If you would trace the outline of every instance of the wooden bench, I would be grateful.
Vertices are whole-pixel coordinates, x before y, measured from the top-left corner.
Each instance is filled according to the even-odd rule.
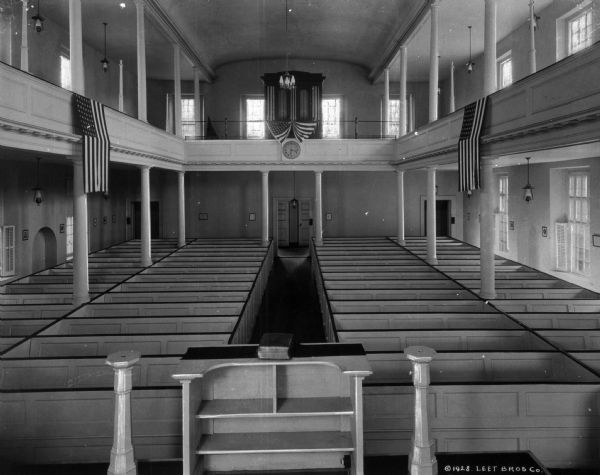
[[[171,302],[129,302],[97,303],[93,302],[87,305],[79,311],[73,316],[102,317],[109,317],[113,315],[130,316],[153,316],[176,315],[239,315],[244,303],[245,302],[189,302],[185,303]]]
[[[125,303],[134,302],[138,303],[147,302],[157,302],[155,303],[168,302],[184,303],[195,302],[212,302],[219,303],[244,302],[248,296],[248,291],[220,290],[207,290],[203,291],[197,290],[169,290],[163,291],[153,290],[147,291],[113,291],[104,294],[94,301],[94,303]]]
[[[462,289],[446,289],[442,288],[426,289],[415,288],[407,289],[386,289],[356,288],[354,289],[328,289],[327,293],[331,300],[343,300],[347,301],[364,300],[380,300],[398,299],[396,300],[408,299],[412,300],[419,299],[437,299],[460,300],[478,299],[475,295],[469,291]]]
[[[114,288],[111,292],[147,292],[162,291],[162,292],[174,290],[183,292],[186,291],[221,291],[225,290],[232,291],[250,291],[252,284],[250,280],[240,281],[231,281],[227,280],[202,282],[178,281],[153,281],[145,282],[142,278],[135,281],[130,280]]]
[[[18,305],[6,304],[2,304],[0,307],[0,320],[17,318],[22,319],[49,318],[59,318],[65,315],[72,310],[72,306],[67,304],[22,304]]]
[[[510,315],[530,328],[535,329],[600,329],[600,319],[597,313],[593,312],[551,312],[525,313],[511,312]]]
[[[345,280],[337,280],[327,279],[324,287],[328,290],[371,289],[420,289],[424,290],[429,289],[463,289],[457,283],[451,280],[443,278],[439,279],[419,279],[401,280],[367,279]]]
[[[372,313],[381,312],[385,313],[430,312],[473,312],[486,313],[491,312],[496,313],[495,309],[479,300],[373,300],[353,301],[349,302],[330,299],[330,303],[333,313]]]
[[[495,299],[491,302],[498,308],[508,313],[515,312],[531,312],[535,313],[546,312],[600,312],[600,300],[594,299],[512,299],[508,300],[502,299]]]
[[[558,330],[541,330],[537,331],[538,334],[568,352],[577,351],[591,351],[600,350],[600,330],[595,329],[575,330],[567,330],[562,329]]]
[[[361,343],[367,352],[374,351],[402,351],[405,347],[416,346],[425,346],[433,348],[437,351],[548,351],[555,349],[531,332],[524,330],[431,330],[370,330],[338,331],[339,342],[350,343]]]

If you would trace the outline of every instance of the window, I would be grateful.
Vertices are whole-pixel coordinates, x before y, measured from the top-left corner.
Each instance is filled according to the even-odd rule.
[[[592,8],[588,7],[587,9],[568,21],[567,31],[568,37],[568,54],[572,54],[582,50],[592,45]]]
[[[67,216],[66,221],[66,260],[72,260],[73,256],[73,216]]]
[[[64,55],[60,55],[60,83],[62,88],[70,90],[72,89],[71,76],[71,66],[70,59]]]
[[[264,98],[246,98],[246,138],[251,139],[265,139],[264,111]]]
[[[590,269],[590,221],[589,198],[589,174],[578,172],[569,174],[569,220],[571,252],[570,254],[571,260],[570,266],[572,272],[582,274],[588,274]]]
[[[1,246],[0,265],[0,276],[4,277],[14,275],[15,273],[15,226],[4,226],[0,228],[0,242]]]
[[[340,129],[341,107],[341,98],[328,98],[322,100],[322,134],[323,138],[340,138]]]
[[[181,98],[181,117],[182,133],[182,137],[191,137],[196,136],[196,126],[194,116],[194,98]]]
[[[509,196],[508,189],[508,176],[499,176],[499,188],[498,211],[497,227],[498,233],[498,250],[502,252],[506,252],[509,250],[508,245],[508,201]]]
[[[397,137],[401,134],[399,133],[400,119],[400,99],[391,99],[389,102],[389,118],[388,116],[389,125],[388,130],[389,134]]]
[[[504,88],[512,84],[513,82],[512,60],[511,51],[510,51],[498,58],[498,84],[499,88]]]

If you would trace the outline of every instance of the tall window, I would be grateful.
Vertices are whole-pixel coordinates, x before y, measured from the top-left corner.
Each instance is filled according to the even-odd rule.
[[[389,102],[389,118],[388,116],[389,125],[388,130],[390,135],[399,136],[400,106],[400,99],[391,99]]]
[[[72,260],[73,256],[73,216],[67,216],[66,221],[66,260]]]
[[[592,8],[590,7],[570,20],[568,22],[568,53],[572,54],[584,49],[592,45]]]
[[[588,274],[590,269],[590,221],[589,198],[589,174],[578,172],[569,174],[569,222],[570,226],[571,260],[571,271],[577,273],[584,274]]]
[[[246,137],[249,139],[261,139],[265,138],[264,111],[264,98],[246,98]]]
[[[506,252],[509,250],[508,245],[508,199],[509,195],[508,190],[508,176],[499,176],[499,183],[498,216],[497,224],[498,232],[498,247],[499,251]]]
[[[69,58],[64,55],[60,55],[60,83],[62,88],[70,90],[72,89],[71,76],[71,63]]]
[[[340,138],[340,129],[341,107],[341,98],[328,98],[322,100],[322,116],[323,132],[322,134],[323,138]]]
[[[499,58],[498,63],[498,84],[500,88],[507,87],[513,83],[513,73],[512,58],[510,50],[509,52]]]
[[[0,226],[0,277],[15,275],[15,226]]]
[[[186,136],[196,136],[196,125],[194,121],[194,98],[181,98],[181,111],[182,135],[185,139]]]

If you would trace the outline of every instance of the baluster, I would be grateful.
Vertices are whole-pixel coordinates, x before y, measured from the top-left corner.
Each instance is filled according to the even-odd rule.
[[[106,363],[113,368],[115,375],[114,379],[115,401],[113,446],[111,450],[110,463],[107,473],[109,475],[136,475],[137,471],[131,437],[131,406],[130,395],[132,387],[132,367],[140,358],[140,352],[131,350],[112,353],[107,358]]]
[[[413,441],[409,457],[409,471],[411,475],[437,475],[437,461],[434,454],[433,442],[430,437],[428,419],[427,390],[430,383],[430,375],[429,364],[437,354],[435,350],[422,346],[412,346],[404,349],[404,353],[408,359],[412,362],[413,372],[413,383],[415,387],[415,401],[414,434]]]

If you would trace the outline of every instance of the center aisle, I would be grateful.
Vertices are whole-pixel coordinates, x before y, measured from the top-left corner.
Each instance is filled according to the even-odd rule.
[[[293,333],[295,343],[325,342],[321,314],[316,287],[312,276],[310,258],[306,256],[298,257],[298,253],[287,252],[282,256],[280,251],[274,262],[259,312],[251,343],[258,343],[262,334],[269,332]]]

